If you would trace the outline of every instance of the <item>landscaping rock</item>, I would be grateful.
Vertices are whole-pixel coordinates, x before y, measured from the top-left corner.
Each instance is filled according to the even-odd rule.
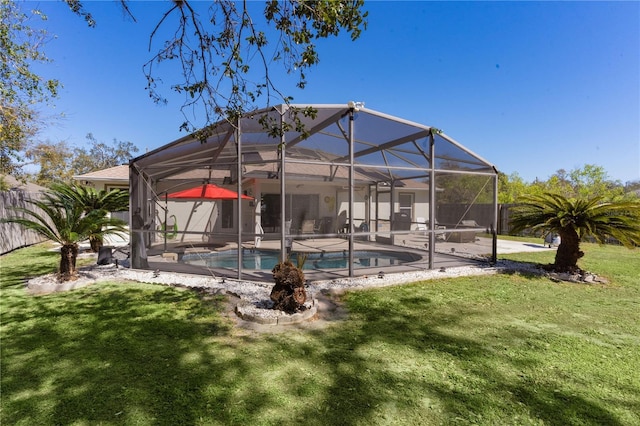
[[[608,280],[595,274],[585,271],[577,270],[573,272],[547,272],[545,275],[550,279],[555,282],[566,282],[582,284],[607,284]]]
[[[238,302],[235,311],[238,316],[244,320],[254,322],[265,325],[290,325],[297,324],[314,319],[317,313],[317,304],[314,298],[311,303],[307,302],[303,307],[303,311],[292,314],[289,314],[283,311],[264,307],[267,304],[263,302],[253,303],[242,300]]]

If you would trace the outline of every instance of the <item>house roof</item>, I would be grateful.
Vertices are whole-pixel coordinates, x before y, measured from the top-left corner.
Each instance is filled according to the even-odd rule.
[[[129,165],[120,165],[113,167],[109,168],[95,171],[80,175],[74,175],[73,178],[79,181],[116,181],[129,182]]]
[[[14,177],[10,175],[3,175],[4,180],[8,185],[11,190],[16,190],[28,192],[40,192],[48,190],[44,187],[30,182],[22,182],[18,180]]]

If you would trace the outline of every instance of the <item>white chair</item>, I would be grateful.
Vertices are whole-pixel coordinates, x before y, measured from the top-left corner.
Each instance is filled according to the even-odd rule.
[[[314,219],[304,219],[302,223],[300,231],[301,234],[314,234],[316,229],[316,224]]]
[[[424,217],[418,217],[416,218],[417,226],[416,230],[420,231],[424,231],[424,235],[426,235],[426,231],[428,231],[427,221],[426,221]]]

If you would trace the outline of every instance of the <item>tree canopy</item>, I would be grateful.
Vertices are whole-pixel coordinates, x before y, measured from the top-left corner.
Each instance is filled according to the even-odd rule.
[[[49,37],[46,31],[33,29],[31,19],[47,20],[46,16],[37,10],[33,10],[27,13],[21,10],[18,3],[12,0],[0,0],[0,174],[14,174],[20,171],[23,159],[21,155],[27,144],[37,133],[42,122],[41,116],[35,106],[39,104],[50,102],[57,97],[60,84],[58,80],[44,78],[33,71],[33,64],[51,62],[44,52],[44,46]]]
[[[88,147],[75,148],[72,163],[72,168],[75,174],[83,174],[128,163],[135,153],[139,151],[138,147],[129,141],[121,141],[114,138],[111,144],[99,141],[94,137],[92,133],[85,135],[88,142]]]
[[[63,199],[74,205],[78,205],[82,206],[86,215],[90,215],[97,211],[101,211],[106,216],[108,212],[116,212],[127,211],[129,207],[129,193],[118,189],[100,190],[90,187],[73,184],[53,184],[52,189],[57,195],[59,199]],[[102,223],[98,223],[92,235],[88,236],[91,247],[94,252],[98,252],[103,243]]]
[[[86,146],[78,147],[73,147],[65,141],[55,142],[40,142],[33,145],[26,151],[26,158],[33,164],[38,166],[36,172],[25,174],[29,180],[43,186],[50,186],[54,183],[72,183],[74,175],[79,175],[128,163],[138,149],[132,142],[118,140],[114,138],[111,144],[97,140],[90,132],[86,137],[88,142]]]
[[[625,185],[621,182],[611,179],[605,169],[601,166],[593,164],[586,165],[567,171],[563,169],[558,170],[546,180],[536,180],[530,183],[526,182],[516,172],[509,175],[501,174],[499,178],[499,203],[508,204],[516,203],[519,197],[525,195],[540,195],[544,193],[560,194],[568,198],[588,198],[601,197],[607,201],[638,198],[631,191],[634,187],[632,181]]]

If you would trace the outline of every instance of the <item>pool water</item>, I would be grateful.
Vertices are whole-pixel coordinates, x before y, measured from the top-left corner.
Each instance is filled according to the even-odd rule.
[[[383,267],[393,266],[416,260],[413,255],[408,253],[385,251],[366,250],[354,252],[354,268]],[[180,261],[188,264],[204,266],[210,268],[237,268],[237,249],[218,252],[185,254]],[[344,269],[348,267],[349,257],[348,250],[339,252],[309,253],[303,268],[305,270]],[[260,250],[244,250],[243,255],[243,269],[262,270],[272,270],[279,261],[280,253],[276,251]],[[296,264],[297,254],[292,252],[291,258],[293,263]]]

